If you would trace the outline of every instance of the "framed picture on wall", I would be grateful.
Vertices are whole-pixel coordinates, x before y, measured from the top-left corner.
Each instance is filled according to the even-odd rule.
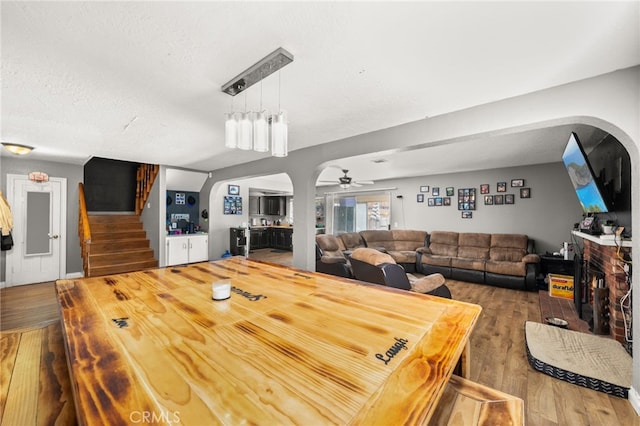
[[[497,192],[506,192],[507,184],[506,182],[497,182]]]
[[[228,185],[228,195],[239,195],[240,189],[239,185],[230,185],[232,184]]]
[[[420,192],[427,193],[425,192],[429,192],[429,186],[427,185],[425,186],[420,186]]]
[[[423,203],[424,201],[424,194],[417,194],[417,202],[419,203]]]
[[[487,205],[493,205],[494,203],[494,196],[490,195],[485,195],[484,198],[484,204]]]
[[[472,217],[472,212],[470,211],[462,211],[461,213],[461,217],[464,219],[471,219]]]
[[[450,196],[449,197],[454,195],[454,188],[452,187],[447,187],[446,190],[446,196]]]
[[[429,198],[428,201],[428,206],[435,206],[435,198]]]
[[[531,189],[529,188],[521,188],[520,191],[520,198],[531,198]]]
[[[505,204],[514,204],[515,198],[514,194],[505,194],[505,200],[504,198]]]
[[[490,190],[490,185],[488,184],[481,184],[480,187],[480,193],[483,194],[489,194]]]
[[[496,205],[500,205],[504,204],[504,195],[500,194],[501,195],[495,195],[494,198],[494,204]]]
[[[524,185],[524,179],[512,179],[511,182],[511,187],[523,187]]]
[[[431,191],[432,191],[432,195],[435,197],[439,196],[439,187],[433,187]]]
[[[443,199],[443,205],[446,206],[450,206],[451,204],[451,197],[446,197],[444,198]]]

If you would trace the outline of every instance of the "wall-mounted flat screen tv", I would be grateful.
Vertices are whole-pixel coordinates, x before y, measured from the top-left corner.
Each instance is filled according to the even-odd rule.
[[[568,172],[571,181],[574,187],[580,203],[585,213],[608,213],[609,210],[601,191],[585,152],[575,133],[572,132],[570,136],[562,157],[563,162]]]

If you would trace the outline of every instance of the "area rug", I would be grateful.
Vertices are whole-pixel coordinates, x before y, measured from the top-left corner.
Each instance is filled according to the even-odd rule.
[[[563,329],[539,323],[526,321],[525,326],[525,340],[528,358],[529,362],[534,369],[564,381],[591,389],[621,397],[627,398],[632,378],[632,359],[620,343],[612,339],[584,333]]]

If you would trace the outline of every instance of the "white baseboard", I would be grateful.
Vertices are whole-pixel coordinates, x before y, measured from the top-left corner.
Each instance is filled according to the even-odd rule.
[[[77,272],[73,273],[67,273],[65,279],[76,279],[85,277],[83,272]]]
[[[6,282],[2,281],[0,283],[0,289],[2,289],[6,287]]]
[[[629,401],[632,406],[636,412],[637,415],[640,415],[640,395],[632,386],[629,391],[628,398]]]

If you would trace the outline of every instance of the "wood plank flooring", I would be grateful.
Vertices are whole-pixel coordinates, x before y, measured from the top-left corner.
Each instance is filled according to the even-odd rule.
[[[447,284],[451,290],[454,299],[482,305],[483,311],[471,339],[471,380],[495,389],[524,399],[527,425],[594,426],[624,425],[640,426],[640,419],[627,400],[566,383],[533,370],[527,362],[524,340],[524,321],[541,321],[540,297],[537,292],[525,292],[448,280]],[[4,331],[10,326],[17,327],[32,324],[38,324],[59,320],[53,282],[0,290],[1,312],[1,326]],[[250,258],[291,265],[291,253],[274,252],[270,248],[251,252]]]

